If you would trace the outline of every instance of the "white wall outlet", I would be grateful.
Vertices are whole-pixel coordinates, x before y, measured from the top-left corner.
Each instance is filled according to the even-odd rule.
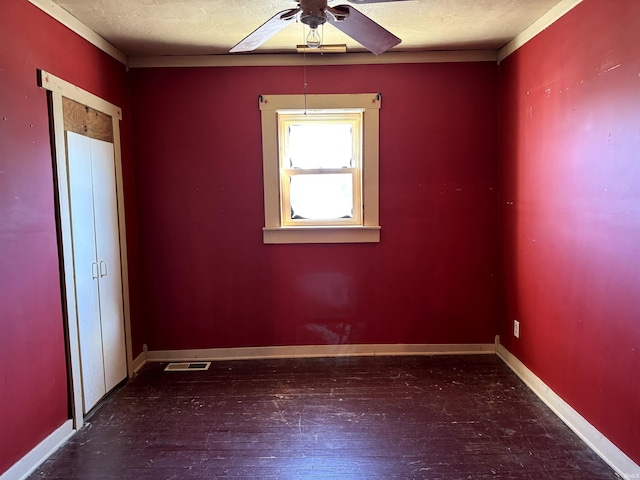
[[[517,338],[521,337],[520,336],[520,323],[518,320],[514,320],[513,325],[513,335]]]

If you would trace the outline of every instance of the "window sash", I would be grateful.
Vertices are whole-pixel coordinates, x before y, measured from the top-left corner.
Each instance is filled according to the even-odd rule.
[[[278,112],[280,186],[281,208],[281,223],[283,227],[292,226],[318,226],[363,225],[362,182],[362,110],[349,111],[299,112]],[[352,139],[351,168],[289,168],[288,142],[290,126],[302,124],[310,125],[351,124]],[[352,217],[344,218],[318,219],[292,218],[292,212],[290,190],[290,177],[298,175],[324,175],[328,174],[350,174],[352,178]],[[331,141],[331,138],[323,138],[318,141]]]
[[[301,170],[297,169],[293,170],[288,169],[283,171],[281,180],[282,198],[282,217],[284,226],[307,225],[362,225],[362,210],[360,169],[351,168],[349,169],[327,169]],[[352,209],[350,217],[332,218],[328,219],[312,218],[308,219],[302,218],[293,218],[290,194],[290,177],[312,175],[330,175],[332,174],[347,174],[351,176],[352,198]]]

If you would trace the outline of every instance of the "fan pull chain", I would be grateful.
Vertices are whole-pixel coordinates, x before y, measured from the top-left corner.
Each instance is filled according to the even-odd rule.
[[[304,95],[304,113],[306,116],[307,112],[307,87],[306,66],[306,53],[303,53],[303,69],[304,83],[303,87]]]
[[[303,51],[303,83],[304,105],[304,115],[308,114],[307,113],[307,88],[306,65],[306,51],[307,50]],[[306,44],[306,38],[304,24],[302,29],[303,35],[303,44]]]

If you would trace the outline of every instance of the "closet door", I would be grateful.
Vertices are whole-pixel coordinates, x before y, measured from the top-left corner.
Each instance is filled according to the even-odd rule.
[[[123,305],[115,172],[114,144],[67,131],[67,142],[74,269],[76,284],[77,311],[83,398],[83,410],[86,414],[101,398],[127,377]]]
[[[92,181],[96,247],[99,267],[99,295],[105,387],[107,392],[127,377],[121,271],[115,171],[113,143],[91,139]]]
[[[84,412],[89,411],[106,392],[104,377],[104,360],[102,348],[102,333],[98,284],[99,270],[97,259],[94,223],[91,148],[91,138],[67,131],[68,172],[70,192],[71,222],[78,325],[79,330]]]

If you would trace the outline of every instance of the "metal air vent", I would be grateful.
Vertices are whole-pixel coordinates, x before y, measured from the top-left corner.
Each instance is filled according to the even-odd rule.
[[[169,363],[163,371],[199,371],[208,370],[212,362],[179,362],[177,363]]]

